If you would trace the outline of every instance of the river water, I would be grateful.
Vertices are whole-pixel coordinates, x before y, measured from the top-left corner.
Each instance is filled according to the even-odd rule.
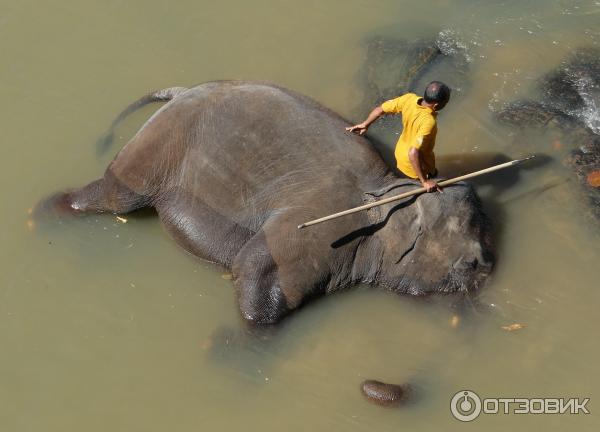
[[[0,81],[2,133],[0,184],[2,203],[0,234],[0,431],[42,431],[353,430],[540,430],[599,430],[599,394],[600,256],[597,227],[586,218],[577,183],[560,162],[565,150],[545,135],[532,134],[526,145],[516,143],[519,134],[494,122],[490,113],[508,102],[533,94],[536,78],[554,68],[576,47],[597,45],[600,40],[600,1],[397,1],[198,1],[82,0],[1,2],[0,11]],[[450,298],[420,301],[362,287],[312,303],[288,320],[269,343],[249,343],[236,336],[242,325],[230,281],[216,268],[188,256],[171,241],[151,212],[130,216],[125,224],[109,215],[67,220],[44,229],[27,224],[27,210],[48,193],[83,184],[101,176],[107,163],[157,106],[149,106],[127,119],[110,154],[97,155],[94,143],[121,108],[152,89],[225,78],[269,80],[309,95],[354,121],[363,99],[358,77],[365,58],[365,41],[374,36],[405,38],[435,36],[461,47],[469,62],[469,83],[440,115],[437,148],[442,174],[479,168],[501,154],[516,158],[533,152],[545,153],[547,162],[479,181],[476,186],[495,225],[498,261],[494,274],[478,299],[484,308],[455,309]],[[451,418],[450,398],[460,389],[470,389],[485,397],[589,397],[589,415],[484,415],[468,425]],[[419,396],[414,404],[398,409],[385,409],[366,402],[359,392],[359,383],[366,378],[413,383]],[[501,327],[517,323],[526,327],[510,333]],[[230,334],[231,347],[217,343],[223,334]],[[395,138],[383,137],[390,152]]]

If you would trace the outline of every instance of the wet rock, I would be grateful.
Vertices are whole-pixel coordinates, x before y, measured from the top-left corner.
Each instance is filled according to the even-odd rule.
[[[499,121],[503,123],[520,127],[528,126],[533,127],[548,127],[555,128],[561,131],[574,128],[578,126],[578,122],[573,117],[566,114],[557,109],[542,103],[530,100],[519,100],[509,104],[499,111],[496,116]]]
[[[565,159],[565,163],[572,168],[578,178],[580,183],[588,198],[590,205],[590,215],[600,221],[600,145],[596,145],[594,148],[587,152],[580,149],[572,151]]]
[[[548,73],[539,80],[538,86],[544,103],[561,111],[574,114],[578,110],[580,110],[590,103],[594,92],[600,85],[600,48],[578,48],[555,70]]]
[[[374,380],[365,380],[361,386],[361,390],[364,396],[370,401],[379,405],[386,406],[398,406],[410,400],[411,389],[410,386],[406,385],[389,384]]]

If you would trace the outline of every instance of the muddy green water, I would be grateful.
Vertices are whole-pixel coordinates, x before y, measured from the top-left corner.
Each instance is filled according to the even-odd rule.
[[[598,232],[582,215],[575,183],[549,137],[532,138],[527,149],[513,144],[514,135],[492,122],[489,109],[531,93],[535,78],[554,67],[572,48],[597,44],[600,39],[600,3],[596,1],[313,1],[125,1],[119,0],[1,1],[0,6],[0,83],[2,130],[0,185],[0,430],[10,432],[40,431],[357,430],[598,430],[600,410],[599,337],[600,277]],[[477,186],[498,231],[498,265],[480,299],[491,311],[461,315],[459,325],[453,329],[450,299],[417,301],[362,287],[312,303],[291,318],[271,344],[210,351],[206,342],[218,328],[241,328],[234,292],[219,270],[186,255],[169,239],[153,215],[136,215],[123,224],[108,215],[68,221],[44,230],[27,228],[27,210],[46,194],[100,177],[107,163],[155,107],[150,106],[128,119],[109,155],[96,156],[94,142],[121,108],[151,89],[228,78],[268,80],[296,89],[351,118],[363,96],[356,77],[365,55],[364,40],[374,34],[410,38],[443,32],[465,47],[469,57],[471,85],[441,113],[438,151],[442,173],[458,163],[462,171],[484,164],[488,154],[503,153],[515,158],[536,150],[548,154],[552,161],[543,167],[511,172]],[[482,415],[472,424],[459,423],[450,416],[449,401],[454,393],[467,387],[487,397],[590,397],[590,415]],[[414,406],[385,410],[364,401],[358,389],[364,378],[416,383],[421,397]],[[521,331],[507,332],[500,327],[512,323],[527,324]]]

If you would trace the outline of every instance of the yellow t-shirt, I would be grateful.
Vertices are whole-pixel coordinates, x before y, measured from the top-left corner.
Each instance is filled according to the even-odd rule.
[[[396,145],[395,154],[398,169],[410,178],[418,178],[417,174],[413,168],[408,155],[410,148],[414,147],[421,151],[422,166],[423,174],[427,176],[435,173],[435,156],[433,150],[435,142],[437,131],[436,113],[431,108],[421,106],[418,103],[422,98],[412,93],[408,93],[400,97],[387,101],[382,104],[382,108],[385,113],[402,113],[403,131]]]

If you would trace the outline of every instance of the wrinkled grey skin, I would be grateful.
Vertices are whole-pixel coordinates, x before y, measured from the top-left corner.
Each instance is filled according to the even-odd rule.
[[[578,113],[587,106],[582,94],[600,104],[600,50],[592,48],[583,48],[576,51],[555,70],[550,72],[541,78],[538,83],[538,90],[540,102],[528,100],[514,101],[495,115],[499,121],[512,126],[544,129],[560,137],[562,142],[570,147],[570,152],[563,162],[574,171],[590,204],[590,214],[600,221],[600,189],[590,186],[586,180],[588,173],[600,170],[600,137],[583,122]]]
[[[364,190],[387,196],[414,188],[415,182],[394,177],[367,139],[344,131],[350,123],[312,100],[285,89],[266,84],[230,81],[206,83],[185,91],[174,91],[172,100],[156,112],[111,162],[102,178],[81,189],[55,196],[48,205],[76,212],[96,212],[127,213],[143,207],[154,207],[169,233],[177,243],[194,256],[231,268],[243,318],[254,324],[273,324],[314,296],[329,294],[358,283],[376,284],[396,292],[416,295],[472,291],[479,287],[492,268],[491,245],[487,220],[471,187],[465,183],[446,188],[444,194],[426,194],[403,204],[391,204],[298,231],[298,224],[375,199]]]

